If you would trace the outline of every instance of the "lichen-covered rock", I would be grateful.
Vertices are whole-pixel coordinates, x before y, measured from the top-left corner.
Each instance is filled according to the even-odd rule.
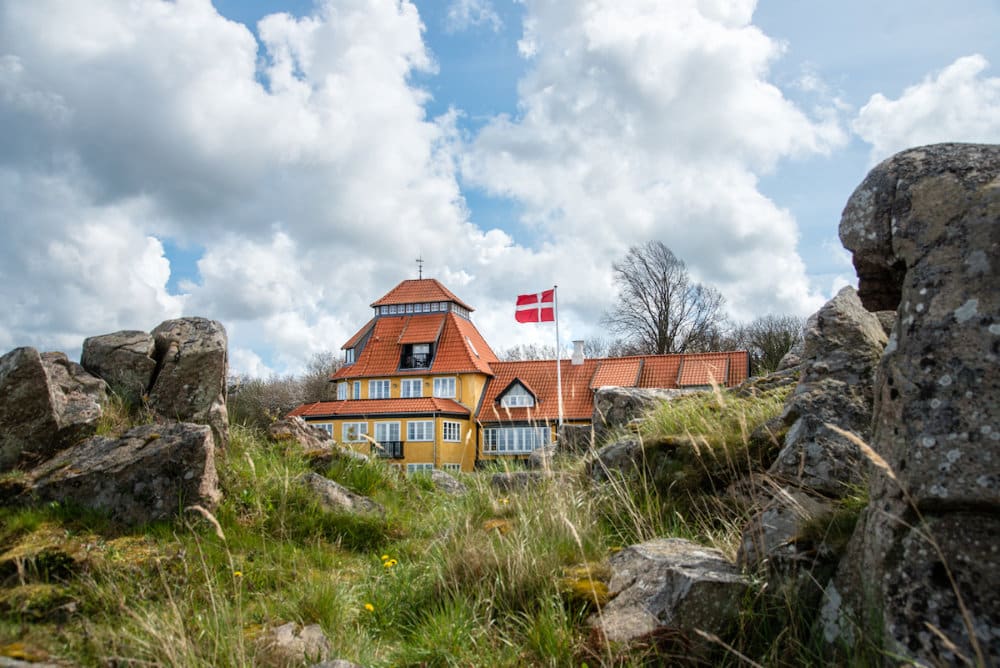
[[[955,663],[949,644],[976,661],[971,635],[976,636],[986,664],[1000,663],[1000,582],[996,541],[1000,511],[1000,306],[1000,150],[998,145],[943,144],[907,150],[876,166],[850,197],[840,227],[841,239],[854,256],[862,300],[869,309],[897,309],[897,319],[878,371],[872,445],[888,466],[875,468],[869,504],[834,583],[840,607],[855,617],[872,607],[879,611],[877,626],[885,629],[891,649],[924,663]],[[953,579],[962,599],[973,629],[962,622]],[[830,630],[842,616],[828,598]],[[926,626],[925,621],[938,626],[949,639],[945,643]],[[927,541],[930,536],[937,543],[944,558]]]
[[[308,451],[320,450],[333,447],[334,442],[331,436],[323,429],[317,426],[306,423],[301,417],[293,416],[277,420],[268,427],[268,432],[271,439],[280,443],[297,442],[303,450]]]
[[[835,497],[844,495],[848,486],[862,483],[864,469],[858,448],[850,440],[826,427],[829,422],[866,440],[870,437],[875,369],[888,340],[878,318],[864,309],[853,288],[846,286],[817,313],[805,330],[802,375],[796,388],[786,401],[782,417],[789,427],[782,450],[770,470],[771,474],[785,481]]]
[[[302,665],[307,662],[315,663],[325,661],[329,656],[331,650],[330,641],[317,623],[303,627],[291,622],[286,624],[266,630],[256,643],[257,649],[254,664],[271,668],[289,668]]]
[[[142,425],[125,433],[121,438],[93,437],[76,447],[65,450],[29,473],[32,480],[31,493],[33,497],[48,501],[70,501],[81,506],[107,511],[115,520],[128,524],[137,524],[171,517],[180,513],[185,506],[200,505],[208,509],[214,508],[220,499],[211,431],[207,426],[187,423]]]
[[[592,449],[595,439],[595,435],[593,427],[589,424],[585,425],[563,424],[557,428],[556,446],[563,452],[574,453],[583,453],[588,452]]]
[[[599,482],[609,480],[613,476],[621,476],[630,477],[641,471],[642,444],[637,438],[626,438],[615,441],[600,448],[594,456],[587,464],[587,470],[590,477]]]
[[[438,469],[433,469],[430,473],[430,477],[436,489],[453,496],[460,496],[466,494],[468,490],[467,486],[448,473]]]
[[[0,358],[0,471],[33,464],[93,434],[102,412],[100,403],[106,398],[106,384],[60,353],[40,353],[31,347],[22,347],[11,351]]]
[[[546,470],[551,468],[553,460],[557,450],[556,445],[550,445],[537,448],[530,453],[524,461],[527,468],[534,470]]]
[[[698,630],[723,636],[728,628],[737,618],[739,603],[749,587],[749,581],[717,550],[699,545],[687,540],[673,538],[655,540],[625,548],[610,558],[609,565],[612,574],[609,585],[610,600],[598,615],[592,616],[589,621],[606,641],[623,642],[635,639],[664,627],[688,631]]]
[[[653,407],[661,403],[692,392],[691,390],[634,388],[622,387],[600,387],[595,391],[592,423],[596,441],[600,442],[608,432],[618,427],[627,425],[640,418]]]
[[[103,335],[91,337],[84,340],[80,364],[89,372],[105,380],[113,389],[133,398],[140,398],[150,389],[156,367],[154,338],[149,334],[141,331],[126,330]]]
[[[226,407],[227,337],[225,329],[219,322],[197,317],[190,317],[165,321],[152,331],[158,368],[149,396],[150,407],[165,419],[206,424],[211,427],[217,448],[224,449],[228,444],[229,437],[228,416]]]
[[[348,512],[384,516],[385,510],[381,505],[367,497],[354,493],[345,487],[314,472],[308,472],[299,477],[301,482],[313,493],[319,505],[329,511]]]
[[[829,516],[832,511],[832,505],[830,501],[812,496],[797,488],[779,489],[767,504],[753,516],[744,529],[737,555],[737,564],[748,570],[755,571],[765,565],[784,568],[801,559],[803,551],[812,551],[814,545],[801,545],[805,528],[810,524]],[[778,565],[778,561],[789,562]]]

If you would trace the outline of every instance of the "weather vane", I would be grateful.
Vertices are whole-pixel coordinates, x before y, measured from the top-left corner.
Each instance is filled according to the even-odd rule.
[[[424,261],[422,258],[422,253],[421,253],[416,260],[416,261],[418,265],[418,273],[419,279],[423,280],[422,279],[422,267],[424,263]]]

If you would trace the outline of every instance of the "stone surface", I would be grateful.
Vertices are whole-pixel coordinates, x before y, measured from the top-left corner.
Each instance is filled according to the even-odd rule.
[[[278,668],[289,668],[307,663],[326,662],[331,650],[330,641],[317,623],[303,627],[291,622],[280,626],[267,629],[258,641],[254,664],[257,665]]]
[[[748,589],[749,581],[718,551],[686,540],[675,539],[659,539],[628,547],[610,558],[609,565],[612,575],[609,585],[610,601],[603,607],[601,615],[593,615],[589,621],[607,641],[623,642],[635,639],[664,627],[692,631],[696,629],[720,635],[735,621],[740,601]]]
[[[945,144],[907,150],[876,166],[850,197],[839,232],[859,271],[861,298],[870,310],[897,308],[897,319],[879,368],[873,424],[873,448],[888,464],[876,470],[871,486],[871,501],[860,522],[824,609],[830,637],[836,637],[836,620],[875,608],[882,617],[873,623],[886,630],[888,644],[904,655],[928,664],[953,663],[953,652],[932,635],[924,622],[937,625],[964,656],[975,658],[970,634],[958,613],[949,571],[958,585],[987,664],[1000,663],[1000,569],[996,569],[1000,505],[1000,358],[1000,296],[997,258],[1000,254],[1000,146]],[[933,535],[941,555],[923,536]]]
[[[164,321],[152,331],[159,369],[149,394],[150,407],[165,419],[206,424],[211,426],[217,449],[225,449],[229,439],[228,415],[226,410],[227,336],[222,325],[216,321],[195,317]]]
[[[35,463],[93,434],[102,412],[100,405],[106,396],[106,385],[60,353],[40,353],[33,348],[23,347],[11,351],[0,358],[0,471]]]
[[[557,448],[554,444],[537,448],[530,453],[524,461],[527,468],[534,470],[546,470],[552,467],[553,458],[556,454]]]
[[[828,500],[811,496],[800,490],[781,488],[760,511],[756,513],[744,529],[737,555],[737,563],[746,570],[755,571],[765,566],[784,568],[813,555],[804,555],[815,547],[811,544],[805,546],[801,541],[805,528],[808,524],[829,516],[832,511],[832,505]]]
[[[105,380],[112,388],[133,398],[142,397],[150,388],[156,368],[154,339],[150,334],[140,331],[127,330],[91,337],[84,340],[80,364],[89,372]]]
[[[314,472],[307,472],[300,477],[301,482],[314,494],[320,506],[330,511],[366,514],[385,515],[385,510],[381,505],[367,497],[354,493],[345,487]]]
[[[348,660],[340,659],[330,660],[317,663],[311,665],[310,668],[365,668],[361,665]]]
[[[592,425],[583,425],[563,424],[557,428],[556,446],[563,452],[576,453],[583,453],[588,452],[593,449],[595,437]]]
[[[431,480],[437,489],[447,494],[455,496],[460,496],[466,494],[468,490],[467,486],[448,473],[438,469],[433,469],[430,473]]]
[[[689,390],[663,389],[648,389],[617,387],[602,387],[595,390],[592,422],[596,441],[601,442],[606,434],[618,427],[627,426],[635,420],[642,418],[650,409],[660,403],[693,392]]]
[[[798,338],[789,350],[783,357],[779,363],[776,371],[783,371],[800,366],[804,360],[805,347],[805,332],[816,326],[815,319],[817,314],[813,314],[807,320],[803,330],[802,336]]]
[[[206,426],[187,423],[142,425],[129,431],[120,438],[94,437],[76,447],[65,450],[28,474],[32,480],[31,494],[40,500],[69,501],[83,506],[107,511],[113,519],[128,524],[137,524],[171,517],[180,513],[186,506],[199,505],[209,510],[215,507],[220,499],[211,432]]]
[[[642,446],[637,438],[625,438],[610,443],[599,449],[594,457],[588,462],[587,467],[588,474],[595,480],[599,482],[608,480],[613,476],[632,476],[639,471],[638,460],[642,452]]]
[[[862,484],[864,468],[859,450],[850,440],[829,429],[826,424],[833,424],[867,441],[870,437],[875,369],[888,340],[878,318],[864,309],[853,288],[846,286],[811,319],[805,330],[802,372],[798,385],[786,401],[782,417],[789,426],[782,449],[770,470],[771,474],[782,480],[832,496],[842,496],[850,485]]]
[[[276,421],[269,426],[268,431],[270,438],[278,442],[297,442],[305,452],[333,448],[334,442],[332,438],[324,429],[307,423],[300,417],[295,416],[281,419]]]

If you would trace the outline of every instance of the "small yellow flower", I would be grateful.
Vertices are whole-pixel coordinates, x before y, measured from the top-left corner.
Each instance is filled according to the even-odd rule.
[[[394,567],[398,563],[396,559],[389,559],[383,562],[383,567],[388,569]]]
[[[374,612],[375,608],[374,608],[373,604],[366,602],[364,605],[365,610],[369,612]]]
[[[505,497],[503,497],[498,500],[500,504],[505,505],[509,504],[509,498]]]
[[[381,556],[381,560],[384,561],[388,560],[389,559],[389,555],[384,554]]]
[[[243,575],[242,571],[237,570],[233,572],[233,576],[237,578],[241,578],[244,576]]]

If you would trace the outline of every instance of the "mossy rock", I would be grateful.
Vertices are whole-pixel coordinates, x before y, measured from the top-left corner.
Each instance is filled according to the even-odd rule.
[[[584,564],[565,569],[560,580],[560,590],[564,598],[571,603],[582,604],[590,606],[602,606],[610,600],[608,585],[610,578],[610,572],[607,566],[603,564]]]
[[[26,662],[33,663],[43,662],[49,660],[49,654],[45,650],[20,641],[4,644],[0,644],[0,657]]]
[[[0,614],[37,622],[56,622],[63,621],[76,610],[77,604],[65,586],[53,584],[35,583],[37,584],[26,584],[0,590]]]
[[[68,539],[65,531],[52,524],[43,524],[36,529],[18,539],[13,546],[0,555],[0,579],[16,575],[20,578],[28,578],[39,581],[62,580],[71,577],[80,571],[87,561],[88,557],[84,542],[77,539]]]

